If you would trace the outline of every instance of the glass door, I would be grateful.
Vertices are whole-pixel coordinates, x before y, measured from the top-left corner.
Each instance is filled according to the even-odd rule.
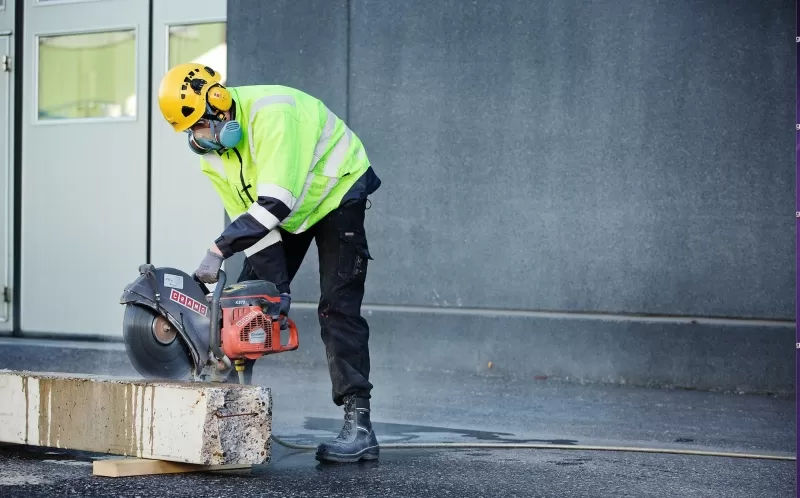
[[[188,149],[186,134],[176,132],[164,121],[158,108],[157,95],[159,83],[168,68],[181,63],[194,62],[208,65],[221,73],[225,83],[227,70],[226,19],[226,2],[206,0],[170,0],[170,2],[155,2],[153,19],[154,35],[151,85],[153,90],[151,134],[152,138],[151,161],[151,261],[154,265],[176,267],[190,273],[196,269],[206,250],[224,228],[224,210],[210,182],[200,170],[200,157]]]
[[[147,116],[149,0],[25,0],[24,37],[26,52],[23,74],[22,117],[21,217],[20,288],[14,295],[21,300],[21,331],[27,335],[43,334],[120,337],[124,308],[117,302],[124,287],[138,276],[138,266],[145,262],[147,242]]]

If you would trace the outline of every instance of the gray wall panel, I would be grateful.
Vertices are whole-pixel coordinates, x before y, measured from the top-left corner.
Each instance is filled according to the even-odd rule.
[[[229,0],[231,84],[273,82],[293,85],[319,97],[344,118],[363,141],[383,183],[366,218],[373,257],[365,302],[378,304],[674,314],[795,319],[792,132],[794,67],[793,6],[788,2],[639,2],[554,0],[481,2],[408,0],[403,2],[356,0],[347,1],[283,1]],[[296,300],[317,300],[316,253],[313,247],[293,286]],[[426,334],[451,343],[459,338],[466,321],[445,315]],[[398,333],[393,321],[385,319],[376,334]],[[579,324],[583,333],[600,333],[594,321]],[[526,327],[520,334],[540,334],[542,329]]]
[[[348,9],[347,0],[228,0],[228,25],[236,28],[228,31],[228,51],[229,85],[280,84],[298,88],[320,99],[335,113],[344,119],[347,115],[347,85]],[[302,268],[292,284],[294,300],[316,301],[319,295],[317,253],[313,243]],[[238,275],[241,268],[242,255],[238,255],[227,265],[233,278]]]
[[[748,392],[790,393],[795,392],[794,327],[763,322],[731,323],[690,323],[686,321],[661,322],[653,320],[608,320],[563,316],[479,316],[464,314],[374,309],[367,307],[366,316],[371,326],[370,348],[372,365],[435,374],[442,371],[463,374],[500,375],[535,381],[538,376],[583,383],[600,383]],[[300,349],[258,360],[261,369],[275,362],[318,365],[324,369],[326,354],[319,336],[315,310],[298,307],[292,313],[300,331]]]
[[[369,301],[377,303],[793,318],[794,308],[792,120],[793,46],[791,5],[787,2],[617,2],[529,1],[478,2],[410,0],[403,2],[353,0],[351,123],[368,147],[373,162],[385,182],[372,214],[373,282]]]
[[[348,15],[347,0],[228,0],[228,47],[229,85],[272,84],[283,84],[303,90],[323,100],[329,108],[342,117],[346,116],[347,104],[347,45]]]

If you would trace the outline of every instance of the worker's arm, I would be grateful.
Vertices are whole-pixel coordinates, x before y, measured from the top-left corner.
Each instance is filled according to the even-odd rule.
[[[242,214],[229,225],[215,242],[220,254],[226,259],[238,252],[257,252],[258,246],[264,246],[270,240],[280,240],[277,233],[267,240],[267,236],[288,216],[295,205],[304,180],[300,174],[297,132],[297,121],[289,110],[272,110],[262,109],[253,121],[250,133],[250,140],[254,140],[255,161],[259,171],[257,190],[258,197],[247,212]]]

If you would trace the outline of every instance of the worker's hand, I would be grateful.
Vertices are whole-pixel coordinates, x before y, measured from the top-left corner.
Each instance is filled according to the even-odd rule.
[[[195,274],[202,283],[211,284],[217,282],[219,275],[219,271],[224,260],[222,255],[217,253],[212,250],[208,250],[204,258],[195,272]]]
[[[280,298],[281,302],[280,303],[279,311],[280,317],[280,324],[282,330],[288,328],[288,320],[287,320],[290,308],[291,300],[291,296],[286,293],[281,293]]]

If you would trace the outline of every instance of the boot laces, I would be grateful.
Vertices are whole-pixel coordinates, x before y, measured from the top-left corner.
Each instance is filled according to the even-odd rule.
[[[347,399],[345,403],[345,409],[344,424],[337,438],[343,440],[348,440],[351,434],[354,429],[356,409],[355,406],[355,398],[353,397]]]

